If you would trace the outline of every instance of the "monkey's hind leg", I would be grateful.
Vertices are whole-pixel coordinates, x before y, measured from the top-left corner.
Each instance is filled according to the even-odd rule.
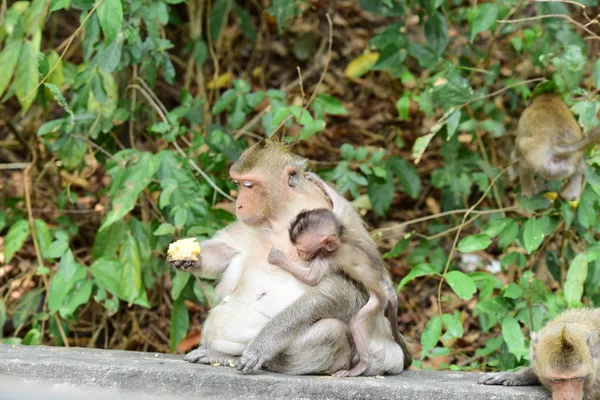
[[[560,194],[561,198],[562,198],[568,201],[572,201],[580,197],[582,189],[583,172],[577,171],[570,177],[565,187],[561,190]]]
[[[373,317],[382,306],[381,300],[373,293],[371,293],[367,304],[361,308],[355,317],[350,321],[350,329],[355,346],[360,358],[359,363],[350,370],[340,370],[333,374],[334,377],[355,377],[360,375],[366,371],[371,361],[371,355],[368,346],[366,323],[371,315]]]
[[[239,356],[228,355],[215,350],[211,350],[201,347],[200,347],[185,355],[184,360],[192,363],[205,364],[210,365],[219,364],[225,366],[237,367],[239,363]]]
[[[522,165],[523,164],[519,162],[518,169],[519,178],[521,186],[521,190],[524,196],[530,198],[536,195],[541,190],[537,183],[539,182],[534,179],[534,171]]]
[[[478,384],[491,385],[516,386],[537,386],[542,385],[532,367],[527,367],[515,372],[503,372],[483,375],[483,377],[478,380]]]

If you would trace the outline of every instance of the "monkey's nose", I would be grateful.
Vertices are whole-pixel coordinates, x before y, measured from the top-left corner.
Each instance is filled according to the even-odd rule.
[[[240,209],[242,209],[242,205],[238,205],[237,207],[238,211]]]

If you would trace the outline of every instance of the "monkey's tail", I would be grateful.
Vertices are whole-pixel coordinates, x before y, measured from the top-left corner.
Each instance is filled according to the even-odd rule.
[[[565,156],[583,150],[600,139],[600,127],[596,127],[583,139],[577,143],[565,146],[561,146],[560,150],[555,153],[558,156]]]
[[[391,326],[391,329],[394,340],[401,348],[404,356],[404,369],[406,370],[412,365],[413,359],[408,349],[404,338],[398,329],[397,313],[398,307],[398,300],[397,295],[390,281],[387,280],[386,290],[388,293],[387,316]]]

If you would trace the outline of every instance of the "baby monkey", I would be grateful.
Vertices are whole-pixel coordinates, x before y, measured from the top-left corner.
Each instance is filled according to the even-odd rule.
[[[397,296],[389,278],[386,267],[374,243],[360,240],[358,235],[353,234],[352,227],[343,225],[343,217],[350,204],[316,175],[310,173],[307,178],[319,185],[331,199],[333,204],[333,211],[325,209],[306,210],[298,214],[289,228],[290,239],[296,248],[299,258],[310,263],[308,268],[292,263],[278,248],[272,248],[267,261],[286,270],[302,282],[311,285],[316,285],[326,272],[344,273],[357,282],[363,285],[369,294],[369,300],[350,321],[350,330],[360,359],[357,365],[349,370],[340,370],[332,375],[337,377],[356,376],[361,375],[369,366],[371,356],[367,342],[368,323],[387,305],[387,317],[390,322],[394,339],[401,347],[404,354],[404,365],[405,369],[411,365],[412,359],[402,336],[398,331],[397,322]]]
[[[530,106],[526,108],[519,120],[514,156],[518,164],[517,168],[523,194],[528,197],[532,197],[544,189],[544,183],[534,178],[536,173],[547,181],[568,179],[566,186],[561,190],[560,195],[564,200],[574,200],[581,195],[583,174],[585,169],[584,152],[585,148],[600,139],[600,129],[595,129],[586,138],[571,112],[561,98],[553,93],[542,93],[535,97]]]

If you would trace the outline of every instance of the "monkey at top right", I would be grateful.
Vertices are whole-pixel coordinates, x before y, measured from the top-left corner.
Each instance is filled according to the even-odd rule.
[[[584,150],[591,144],[600,139],[600,128],[594,128],[588,136],[584,136],[572,113],[564,102],[557,94],[545,92],[534,97],[530,106],[526,108],[519,120],[514,154],[521,186],[522,193],[527,197],[531,197],[544,190],[545,186],[540,177],[547,181],[569,179],[559,194],[562,198],[569,201],[574,200],[581,195],[583,175],[586,165],[584,159]],[[539,175],[536,180],[535,174]]]

